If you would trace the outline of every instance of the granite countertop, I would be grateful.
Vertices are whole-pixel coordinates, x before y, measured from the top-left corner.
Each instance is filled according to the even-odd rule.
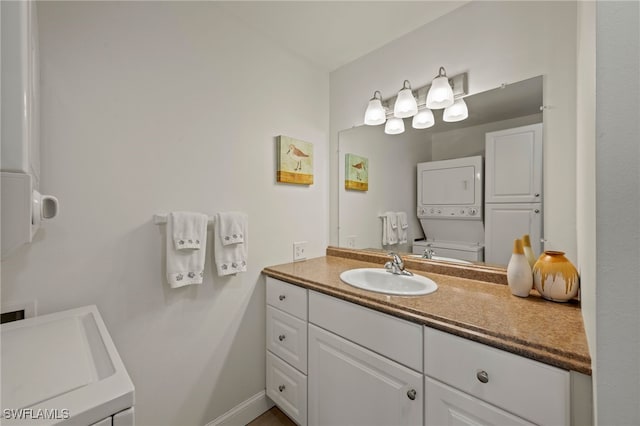
[[[450,266],[437,262],[411,261],[404,259],[407,270],[429,277],[439,285],[435,293],[423,296],[395,296],[376,293],[356,288],[342,282],[339,278],[341,272],[354,268],[379,267],[388,259],[384,255],[348,250],[327,248],[327,256],[297,262],[267,267],[263,271],[266,275],[411,321],[444,331],[561,368],[591,375],[591,362],[580,307],[578,302],[560,303],[550,302],[540,297],[534,290],[528,298],[522,298],[511,295],[509,288],[503,282],[504,270],[493,268]]]

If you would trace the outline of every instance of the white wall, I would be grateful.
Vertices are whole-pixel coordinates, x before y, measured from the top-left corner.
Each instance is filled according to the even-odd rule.
[[[404,79],[410,79],[413,88],[428,84],[437,73],[440,66],[444,66],[449,76],[468,71],[469,79],[469,93],[474,94],[539,75],[544,75],[544,101],[550,108],[544,111],[545,236],[552,247],[563,250],[575,263],[576,255],[575,202],[576,104],[575,72],[576,68],[576,2],[514,2],[472,2],[413,32],[331,73],[331,93],[330,104],[332,153],[335,148],[339,131],[362,123],[365,106],[375,90],[380,90],[384,98],[391,97],[399,90]],[[330,241],[337,243],[337,199],[338,177],[337,162],[333,161],[330,173],[331,183]]]
[[[340,232],[339,246],[348,247],[346,239],[350,236],[356,236],[356,248],[382,248],[382,220],[377,216],[387,211],[403,211],[407,213],[408,222],[407,237],[407,244],[384,246],[385,249],[410,253],[413,240],[424,236],[415,212],[417,191],[416,183],[417,163],[431,160],[431,139],[429,133],[407,127],[406,131],[399,135],[386,135],[380,126],[363,126],[340,132],[339,172]],[[347,152],[369,158],[369,190],[365,192],[344,189],[345,161],[344,157]]]
[[[330,76],[243,26],[211,2],[41,2],[39,6],[42,64],[42,190],[60,197],[60,217],[49,224],[33,243],[2,263],[2,301],[37,300],[40,314],[96,303],[101,312],[136,387],[136,416],[138,425],[203,425],[265,388],[264,280],[259,273],[264,266],[292,261],[292,241],[308,240],[308,257],[323,255],[327,243],[328,97]],[[211,264],[212,248],[210,239],[203,285],[170,290],[164,277],[165,232],[150,221],[155,211],[190,210],[211,213],[229,210],[247,211],[250,219],[249,271],[234,277],[218,278]],[[314,143],[316,180],[311,187],[275,183],[275,135],[284,134]]]
[[[577,150],[576,154],[577,168],[577,204],[576,213],[578,261],[581,285],[581,308],[594,371],[593,378],[594,389],[597,385],[596,316],[596,196],[595,190],[596,182],[595,172],[596,158],[596,130],[595,126],[596,116],[595,94],[596,88],[596,2],[578,2],[578,21],[577,80]],[[594,408],[598,406],[594,393]]]
[[[598,2],[596,6],[596,240],[596,271],[597,285],[595,297],[596,319],[596,385],[597,405],[596,422],[601,425],[640,425],[640,405],[637,400],[640,392],[640,142],[640,4],[636,2]]]

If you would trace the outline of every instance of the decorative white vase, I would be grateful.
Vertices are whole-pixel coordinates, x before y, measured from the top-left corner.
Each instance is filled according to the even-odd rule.
[[[519,297],[528,297],[531,289],[533,288],[533,280],[532,271],[523,249],[522,241],[517,238],[514,242],[514,246],[513,253],[507,267],[507,281],[512,294]]]
[[[533,270],[533,277],[536,290],[546,299],[558,302],[566,302],[577,296],[579,285],[579,276],[577,271],[573,264],[564,256],[564,252],[558,251],[545,251],[539,258],[535,264]]]
[[[522,239],[524,254],[530,266],[530,268],[533,268],[534,264],[535,264],[537,259],[533,250],[531,246],[530,238],[528,234],[525,234],[522,238]]]

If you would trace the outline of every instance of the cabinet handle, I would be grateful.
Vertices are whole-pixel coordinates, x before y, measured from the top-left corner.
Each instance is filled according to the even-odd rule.
[[[535,209],[534,212],[535,213],[537,214],[541,212],[540,211],[539,209]]]
[[[415,389],[409,389],[411,390],[407,391],[407,396],[410,400],[414,400],[416,399],[416,395],[417,393]]]
[[[280,302],[281,301],[285,300],[286,296],[284,295],[280,295],[279,298]]]
[[[538,193],[533,194],[536,196],[534,197],[540,197],[540,194]]]
[[[283,334],[282,334],[278,336],[279,341],[281,341],[281,342],[285,340],[286,336]]]
[[[478,380],[482,383],[488,383],[489,379],[488,373],[486,371],[482,370],[480,371],[478,371],[476,376]]]
[[[286,388],[285,385],[279,385],[278,388],[279,392],[283,392]]]

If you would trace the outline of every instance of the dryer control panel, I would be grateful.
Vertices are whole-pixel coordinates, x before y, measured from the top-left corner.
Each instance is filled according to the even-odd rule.
[[[470,157],[421,163],[417,164],[417,217],[423,219],[432,218],[449,219],[482,220],[483,212],[483,165],[481,156]]]
[[[475,207],[418,207],[417,214],[419,218],[437,218],[474,219],[481,218],[481,208],[473,206]]]

